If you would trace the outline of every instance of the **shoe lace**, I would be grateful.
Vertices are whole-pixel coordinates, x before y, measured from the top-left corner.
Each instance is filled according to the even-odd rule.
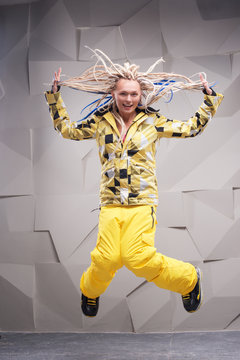
[[[87,305],[92,306],[96,306],[97,302],[97,300],[95,297],[94,299],[88,298],[87,301]]]
[[[190,294],[189,293],[185,295],[182,295],[183,300],[189,300],[190,298]]]

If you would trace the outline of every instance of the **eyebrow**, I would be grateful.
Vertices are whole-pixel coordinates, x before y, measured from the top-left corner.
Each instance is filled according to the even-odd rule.
[[[121,90],[120,93],[132,93],[130,94],[136,93],[137,95],[138,91],[137,90],[129,91],[125,90]]]

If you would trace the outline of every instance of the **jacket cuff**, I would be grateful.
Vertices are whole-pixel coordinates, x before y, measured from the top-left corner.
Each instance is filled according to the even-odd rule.
[[[208,96],[216,96],[216,92],[210,87],[211,91],[212,89],[212,94],[210,95],[207,93],[205,87],[202,91],[203,93]]]
[[[49,105],[51,105],[56,104],[59,98],[60,94],[60,92],[53,93],[51,89],[50,91],[46,91],[45,94],[46,101],[47,101]]]
[[[59,92],[61,88],[62,87],[58,85],[57,88],[57,92]],[[53,94],[53,87],[52,85],[51,91]]]

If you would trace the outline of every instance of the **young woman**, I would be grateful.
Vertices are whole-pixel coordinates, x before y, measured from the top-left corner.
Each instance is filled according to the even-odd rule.
[[[87,70],[79,77],[60,82],[61,69],[56,73],[51,91],[45,93],[55,128],[65,138],[76,140],[95,138],[97,142],[102,169],[101,173],[99,230],[96,247],[91,254],[91,265],[82,276],[80,286],[82,293],[82,312],[88,316],[96,316],[99,305],[99,298],[109,285],[117,270],[124,265],[136,275],[154,283],[159,287],[181,293],[184,307],[188,312],[195,312],[201,304],[201,272],[191,264],[174,259],[157,252],[154,246],[154,239],[156,227],[156,209],[158,198],[155,157],[156,143],[161,137],[182,138],[194,137],[202,132],[222,101],[223,95],[214,93],[201,73],[200,80],[194,82],[189,78],[177,74],[153,73],[153,69],[161,59],[144,73],[139,72],[136,65],[127,63],[123,65],[113,64],[109,58],[99,50],[94,51],[98,60],[95,66]],[[194,115],[186,122],[168,119],[148,106],[163,97],[170,96],[179,89],[204,90],[204,100]],[[61,85],[102,95],[97,107],[88,117],[79,123],[71,122],[59,91]]]

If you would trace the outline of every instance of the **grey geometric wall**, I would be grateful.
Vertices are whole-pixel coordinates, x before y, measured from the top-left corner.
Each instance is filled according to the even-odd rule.
[[[44,0],[9,6],[0,6],[0,164],[0,330],[57,331],[131,331],[141,332],[192,330],[240,329],[240,290],[239,286],[240,268],[240,141],[240,110],[239,103],[240,81],[240,1],[172,0],[91,0],[87,1],[67,0]],[[163,139],[159,146],[157,156],[158,169],[157,174],[160,198],[157,217],[156,247],[161,253],[200,265],[203,272],[204,302],[198,313],[189,314],[183,310],[180,296],[158,288],[122,268],[101,298],[99,315],[92,320],[81,315],[79,282],[82,272],[90,264],[90,253],[96,242],[99,210],[91,211],[98,207],[98,192],[100,168],[95,141],[74,142],[62,139],[53,129],[43,94],[51,82],[54,70],[61,66],[66,76],[75,76],[92,64],[91,54],[85,45],[105,51],[112,59],[122,62],[128,59],[140,65],[143,70],[161,56],[166,60],[161,69],[189,75],[202,71],[207,73],[209,81],[216,82],[216,90],[224,93],[225,97],[216,115],[200,137],[183,140]],[[196,110],[203,99],[201,93],[183,93],[175,94],[171,103],[158,103],[160,111],[169,117],[188,119]],[[80,110],[95,97],[68,89],[63,89],[62,94],[71,118],[75,120],[80,118]]]

